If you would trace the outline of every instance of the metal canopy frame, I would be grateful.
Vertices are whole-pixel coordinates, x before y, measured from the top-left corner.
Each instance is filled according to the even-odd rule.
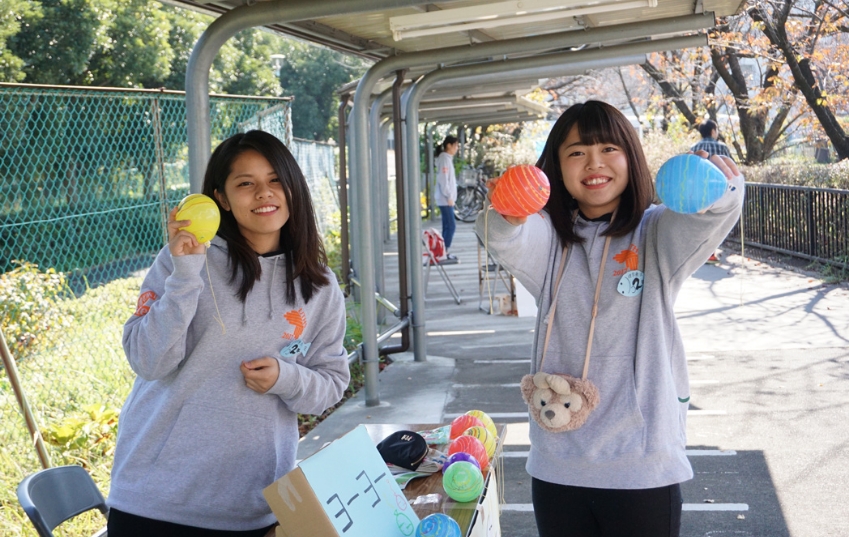
[[[383,234],[375,225],[374,199],[376,178],[385,172],[369,155],[380,151],[369,142],[383,140],[389,124],[384,124],[385,99],[393,82],[397,93],[405,86],[403,98],[394,100],[397,158],[403,158],[403,173],[397,178],[407,195],[401,202],[409,215],[418,215],[420,177],[418,131],[419,120],[457,122],[471,125],[536,117],[544,111],[514,96],[517,90],[535,86],[541,78],[577,73],[589,69],[643,62],[648,52],[703,45],[707,41],[701,31],[714,26],[714,9],[724,16],[740,8],[743,0],[657,0],[657,12],[634,11],[632,16],[587,15],[579,18],[589,29],[570,24],[505,31],[487,28],[465,31],[462,41],[450,36],[432,41],[451,45],[423,50],[415,37],[394,44],[373,32],[376,23],[387,23],[392,16],[451,8],[455,0],[434,4],[419,0],[276,0],[239,5],[243,0],[217,0],[214,5],[203,0],[161,0],[170,3],[223,14],[211,24],[198,41],[189,60],[186,77],[189,144],[189,170],[192,191],[199,191],[211,148],[209,114],[209,69],[221,46],[238,31],[260,25],[340,50],[379,60],[357,83],[349,120],[351,199],[352,245],[361,298],[374,296],[379,278],[376,254]],[[419,218],[409,218],[404,236],[411,288],[400,300],[410,302],[409,316],[400,322],[411,327],[416,361],[426,358],[426,343]],[[366,405],[377,405],[378,346],[376,301],[365,299],[360,301],[363,340],[361,357],[365,367]],[[485,5],[484,0],[461,0],[460,6]],[[351,24],[352,18],[362,22],[363,32]],[[427,137],[432,141],[432,128],[426,128]],[[473,91],[476,99],[462,99]],[[696,36],[674,37],[697,32]]]

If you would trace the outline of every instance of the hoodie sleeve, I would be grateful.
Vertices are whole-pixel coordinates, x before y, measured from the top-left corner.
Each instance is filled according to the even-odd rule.
[[[744,177],[740,175],[729,180],[727,192],[709,208],[699,214],[683,214],[672,211],[663,206],[657,222],[656,237],[659,267],[664,279],[677,288],[694,272],[701,266],[721,243],[737,222],[741,214],[745,190]]]
[[[122,343],[131,368],[140,377],[147,380],[162,379],[175,371],[186,355],[186,334],[196,312],[199,296],[204,287],[200,274],[205,260],[205,255],[191,255],[172,257],[167,246],[161,250],[142,284],[136,311],[124,326]]]
[[[350,380],[350,372],[347,359],[347,353],[343,346],[346,327],[346,311],[342,292],[335,283],[335,276],[329,272],[330,284],[320,289],[318,295],[314,296],[309,306],[315,301],[315,307],[311,308],[311,316],[316,327],[310,346],[305,355],[300,355],[296,361],[290,362],[277,357],[280,368],[278,380],[267,393],[279,396],[291,411],[304,414],[320,414],[340,400]]]
[[[537,213],[529,216],[525,224],[514,227],[501,215],[490,207],[478,215],[475,225],[475,231],[482,245],[525,286],[532,295],[538,298],[541,294],[548,266],[554,231],[545,213]]]

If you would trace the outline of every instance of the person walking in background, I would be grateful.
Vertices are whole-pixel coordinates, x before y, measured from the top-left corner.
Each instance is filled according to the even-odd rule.
[[[442,149],[435,162],[437,170],[435,200],[440,210],[442,222],[442,233],[449,262],[456,262],[457,258],[449,252],[456,227],[454,207],[457,196],[457,189],[453,158],[459,148],[458,138],[448,135],[441,144]]]
[[[718,140],[718,127],[715,121],[708,119],[699,125],[698,129],[702,138],[699,142],[692,146],[691,150],[695,153],[699,151],[704,151],[708,153],[708,158],[717,155],[733,159],[726,144]]]
[[[476,218],[476,233],[493,254],[536,298],[539,310],[535,328],[531,373],[537,388],[564,381],[561,375],[582,376],[597,386],[596,407],[580,428],[552,430],[553,420],[580,412],[588,402],[546,394],[530,402],[530,450],[526,467],[530,476],[533,507],[540,537],[678,537],[682,507],[681,483],[694,477],[686,452],[686,422],[690,391],[684,343],[675,322],[674,300],[685,281],[736,224],[743,204],[743,178],[731,159],[715,156],[710,159],[732,184],[723,197],[699,214],[681,214],[651,203],[655,193],[646,159],[634,128],[620,111],[606,103],[590,101],[568,108],[553,126],[537,165],[550,179],[551,194],[542,212],[523,217],[502,216],[490,207]]]
[[[698,129],[702,138],[699,142],[693,145],[691,149],[694,154],[700,151],[706,152],[708,158],[716,155],[733,159],[726,144],[717,140],[718,134],[718,127],[715,121],[708,119],[699,125]],[[719,260],[715,252],[710,255],[707,261],[710,264],[718,264]]]

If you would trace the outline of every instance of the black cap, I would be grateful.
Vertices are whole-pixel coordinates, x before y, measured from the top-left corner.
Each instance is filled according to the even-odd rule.
[[[377,446],[379,452],[385,462],[410,470],[416,470],[423,461],[428,452],[428,445],[422,436],[416,432],[405,430],[401,430],[391,434],[381,441]]]

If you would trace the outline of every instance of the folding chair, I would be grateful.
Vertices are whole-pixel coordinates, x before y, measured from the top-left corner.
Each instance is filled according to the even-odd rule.
[[[424,277],[424,282],[425,294],[427,291],[429,275],[431,267],[435,267],[448,288],[456,304],[460,305],[462,301],[459,294],[450,279],[445,269],[436,259],[429,247],[427,241],[423,235],[422,237],[423,249],[426,258],[425,262],[427,266]]]
[[[52,530],[64,522],[82,513],[97,508],[104,516],[108,516],[108,508],[102,495],[86,470],[79,466],[61,466],[42,470],[25,478],[19,485],[17,489],[18,500],[40,537],[53,537]],[[104,527],[93,537],[106,537],[106,528]]]
[[[485,250],[480,238],[478,238],[477,245],[479,286],[479,310],[483,311],[487,313],[492,313],[491,303],[487,309],[483,306],[484,294],[486,288],[488,297],[491,300],[497,292],[499,280],[509,294],[511,301],[515,299],[515,287],[513,277],[499,262],[495,260],[489,252]]]

